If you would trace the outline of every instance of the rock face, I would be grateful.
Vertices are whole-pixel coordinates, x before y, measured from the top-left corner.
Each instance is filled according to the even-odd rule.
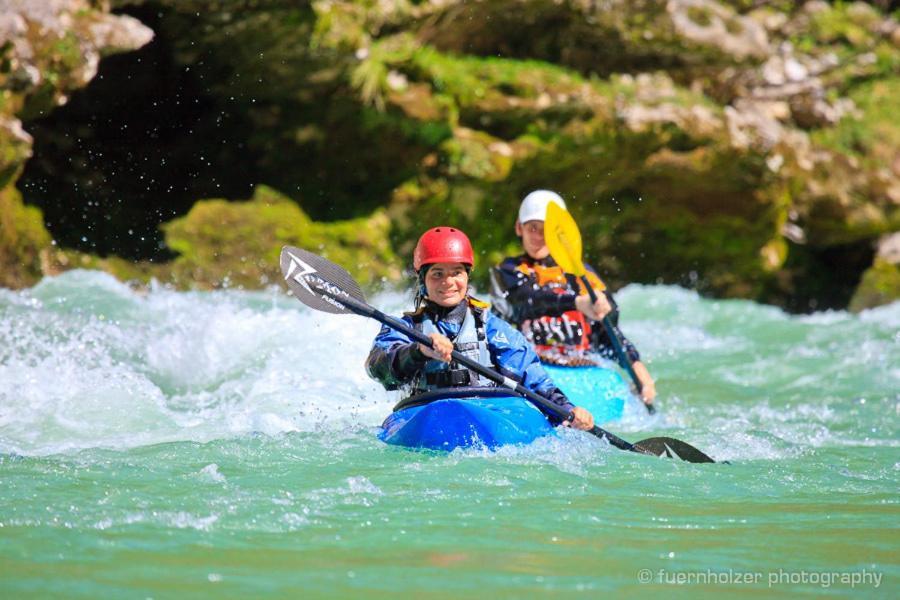
[[[186,216],[164,225],[167,245],[180,254],[169,267],[170,281],[185,287],[238,287],[255,288],[280,280],[278,253],[285,244],[317,250],[325,257],[342,265],[363,285],[372,286],[389,280],[396,281],[400,276],[395,257],[386,239],[390,223],[384,211],[377,211],[369,217],[354,220],[323,223],[314,222],[290,199],[265,186],[258,186],[252,199],[246,202],[232,203],[220,199],[198,201]]]
[[[889,303],[900,297],[900,233],[894,233],[884,237],[880,241],[873,265],[864,273],[860,284],[856,290],[849,306],[850,310],[855,312]]]
[[[0,190],[0,286],[14,288],[25,287],[39,280],[42,274],[40,263],[41,253],[50,246],[51,239],[43,224],[40,211],[36,208],[23,205],[19,192],[11,185]]]
[[[751,298],[799,310],[847,306],[865,270],[884,271],[884,257],[875,258],[876,242],[900,228],[900,129],[893,115],[900,109],[900,25],[867,4],[788,3],[718,2],[711,0],[497,0],[478,2],[456,0],[287,3],[277,0],[231,3],[212,0],[122,0],[113,6],[153,19],[169,61],[201,82],[206,115],[188,125],[209,135],[174,142],[181,152],[141,154],[152,139],[133,149],[136,163],[168,161],[147,179],[193,171],[184,155],[213,155],[223,177],[237,168],[286,195],[259,187],[252,202],[200,202],[184,217],[162,226],[167,248],[179,255],[166,263],[141,265],[138,277],[156,276],[183,286],[264,285],[281,243],[315,243],[350,262],[366,265],[354,274],[370,281],[397,278],[417,236],[428,226],[453,223],[471,234],[483,266],[519,249],[512,228],[519,199],[533,188],[552,188],[566,197],[584,235],[587,256],[613,287],[631,281],[681,283],[715,296]],[[5,104],[0,121],[9,179],[16,177],[32,145],[16,118],[31,119],[57,104],[95,72],[99,47],[137,47],[147,34],[133,19],[107,14],[104,5],[60,1],[12,3],[17,20],[0,21],[0,34],[25,48],[31,29],[49,19],[55,38],[79,40],[69,60],[55,50],[19,50],[3,85],[20,104]],[[80,147],[102,152],[97,132],[80,126],[77,143],[55,161],[41,156],[41,181],[77,160]],[[115,174],[109,174],[92,200],[116,196]],[[162,189],[196,189],[185,179],[163,182]],[[893,299],[890,286],[877,285],[879,302]],[[302,224],[291,234],[276,224],[279,219]],[[55,268],[92,259],[44,261]],[[133,198],[135,204],[160,202],[152,194]],[[487,268],[476,268],[476,281],[483,287]],[[290,210],[287,195],[306,209]],[[33,267],[19,285],[41,272]],[[37,81],[52,81],[44,92]]]
[[[40,277],[40,252],[49,247],[50,239],[37,209],[23,207],[18,193],[12,186],[31,154],[31,137],[23,128],[19,117],[43,114],[66,102],[71,92],[87,84],[96,74],[101,55],[138,48],[152,39],[153,32],[132,17],[111,15],[86,0],[0,0],[0,158],[0,267],[0,285],[15,287],[34,283]]]

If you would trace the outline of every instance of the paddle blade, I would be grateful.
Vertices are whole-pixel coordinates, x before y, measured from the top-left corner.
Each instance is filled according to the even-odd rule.
[[[552,257],[565,272],[574,274],[579,277],[585,275],[585,268],[582,261],[582,241],[579,229],[573,218],[569,212],[554,202],[550,202],[547,207],[546,219],[544,225],[544,233],[545,241]]]
[[[641,453],[670,458],[677,458],[687,462],[696,463],[714,463],[715,461],[703,452],[684,442],[670,437],[656,437],[642,440],[634,444],[634,448]]]
[[[292,293],[302,302],[313,309],[336,314],[357,314],[340,301],[341,297],[349,297],[365,303],[365,298],[356,281],[341,267],[317,255],[297,247],[285,246],[280,254],[280,267],[286,282]]]

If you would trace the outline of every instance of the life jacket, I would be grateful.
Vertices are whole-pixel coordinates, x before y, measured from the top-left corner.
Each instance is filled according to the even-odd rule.
[[[443,388],[460,387],[491,387],[497,384],[453,360],[449,363],[437,360],[428,360],[423,368],[412,381],[410,392],[414,395]],[[467,310],[459,331],[453,342],[454,350],[485,367],[494,369],[488,347],[485,326],[485,312],[489,305],[476,299],[467,297]],[[421,309],[409,315],[412,319],[414,327],[426,335],[441,332],[425,311]]]
[[[591,351],[591,324],[580,310],[569,310],[558,316],[547,315],[523,321],[519,328],[543,361],[561,364],[579,364],[586,359],[590,365],[592,361],[582,357]],[[555,264],[551,266],[522,261],[516,268],[528,277],[534,277],[539,287],[561,294],[572,292],[574,286],[580,295],[586,294],[587,290],[582,280],[573,276],[567,276],[563,269]],[[594,290],[598,292],[605,290],[606,286],[594,272],[587,271],[586,276]]]

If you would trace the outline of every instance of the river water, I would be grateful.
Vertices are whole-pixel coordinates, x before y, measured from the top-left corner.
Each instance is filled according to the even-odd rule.
[[[376,440],[377,427],[398,399],[367,378],[362,365],[379,324],[357,317],[312,312],[281,291],[188,293],[159,288],[139,293],[101,273],[75,270],[19,293],[0,289],[0,598],[338,597],[492,598],[693,595],[847,595],[898,597],[900,570],[900,303],[854,315],[840,311],[798,317],[746,301],[712,301],[675,287],[629,286],[616,295],[623,308],[622,328],[640,349],[658,382],[660,413],[650,418],[634,403],[607,429],[633,442],[656,434],[677,437],[730,464],[698,465],[623,453],[590,436],[571,430],[524,447],[431,454],[390,447]],[[375,296],[370,303],[395,314],[410,305],[410,297],[396,292]]]

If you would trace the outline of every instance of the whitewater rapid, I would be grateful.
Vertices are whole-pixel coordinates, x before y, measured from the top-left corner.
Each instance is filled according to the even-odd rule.
[[[255,434],[272,436],[289,432],[322,432],[327,435],[374,431],[398,399],[367,376],[362,365],[380,324],[364,318],[311,311],[276,286],[264,291],[179,292],[157,285],[137,291],[102,272],[74,270],[22,291],[0,290],[0,453],[40,456],[94,448],[123,449],[177,441],[205,442]],[[780,457],[801,455],[808,448],[832,444],[896,444],[900,381],[900,303],[862,313],[830,312],[798,317],[746,301],[712,301],[675,287],[633,285],[616,295],[623,308],[622,328],[637,345],[658,381],[662,416],[651,420],[633,406],[615,431],[636,432],[651,428],[691,433],[691,443],[725,457]],[[370,300],[373,305],[396,315],[410,306],[410,294],[386,291]],[[877,404],[880,416],[866,409]]]

